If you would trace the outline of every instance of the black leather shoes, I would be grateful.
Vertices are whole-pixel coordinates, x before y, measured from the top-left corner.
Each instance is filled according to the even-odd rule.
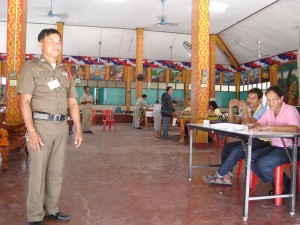
[[[289,194],[290,192],[291,183],[291,179],[286,176],[284,178],[284,182],[283,186],[284,184],[283,190],[283,194]],[[274,195],[275,193],[274,189],[271,190],[267,193],[270,195]]]
[[[70,216],[62,213],[61,212],[57,212],[56,214],[49,215],[49,218],[53,219],[57,221],[61,221],[61,222],[70,220]]]
[[[43,225],[43,221],[36,221],[34,222],[29,222],[29,225]]]

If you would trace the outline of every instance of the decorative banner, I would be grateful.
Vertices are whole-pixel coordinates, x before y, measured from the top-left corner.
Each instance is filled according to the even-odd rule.
[[[136,67],[136,59],[107,58],[103,58],[83,56],[63,56],[63,63],[70,64],[74,64],[82,65],[86,64],[91,65],[106,65],[110,66],[115,65],[131,66]],[[261,67],[265,67],[270,66],[274,64],[279,64],[288,62],[297,59],[297,51],[293,51],[281,54],[260,60],[247,63],[241,65],[241,71],[246,71],[256,68]],[[143,60],[143,64],[145,68],[160,68],[181,69],[186,69],[191,70],[191,62],[179,62],[159,60]],[[223,72],[240,72],[240,71],[236,71],[232,65],[224,65],[216,64],[216,71]],[[32,60],[36,59],[40,57],[40,55],[26,54],[26,61]],[[0,61],[6,61],[6,54],[0,54]]]

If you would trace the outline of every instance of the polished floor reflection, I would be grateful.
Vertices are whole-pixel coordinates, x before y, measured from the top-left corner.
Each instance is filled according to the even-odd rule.
[[[64,176],[60,204],[61,211],[71,215],[71,221],[62,223],[46,220],[44,224],[97,225],[230,225],[255,225],[259,224],[268,225],[291,225],[300,224],[300,215],[299,198],[297,198],[296,215],[292,216],[289,213],[289,201],[284,199],[282,207],[275,206],[272,200],[254,201],[250,203],[249,212],[249,219],[246,223],[242,221],[244,182],[244,172],[240,179],[234,178],[232,187],[208,185],[201,180],[201,175],[214,173],[214,168],[193,170],[193,179],[189,182],[187,178],[188,158],[188,145],[179,145],[179,128],[173,128],[170,132],[170,141],[165,141],[156,138],[153,129],[143,130],[132,129],[131,124],[117,124],[117,132],[102,132],[102,127],[98,126],[93,127],[94,134],[84,134],[84,143],[80,149],[75,149],[72,143],[72,136],[69,136],[69,142],[65,160]],[[26,217],[26,199],[30,157],[26,158],[24,152],[13,151],[9,157],[9,168],[7,172],[0,171],[0,225],[19,225],[28,224]],[[194,157],[195,162],[212,163],[218,163],[220,159],[220,150],[216,145],[212,144],[207,147],[195,150]],[[270,187],[259,182],[255,195],[266,194]]]

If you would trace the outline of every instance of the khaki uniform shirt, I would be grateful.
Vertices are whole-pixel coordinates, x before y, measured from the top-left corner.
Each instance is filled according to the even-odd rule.
[[[74,84],[73,79],[69,77],[68,73],[64,67],[60,64],[56,64],[55,70],[50,63],[41,56],[39,59],[35,60],[25,63],[22,69],[19,80],[17,86],[17,94],[27,94],[32,96],[31,101],[31,106],[32,112],[36,111],[49,113],[52,114],[58,114],[67,115],[68,102],[68,98],[77,98],[78,96]],[[58,80],[60,86],[52,89],[51,90],[48,83],[54,80]]]
[[[84,93],[81,97],[80,99],[81,103],[85,101],[93,101],[93,98],[91,94]],[[87,104],[82,104],[82,109],[92,109],[92,103],[85,103]]]

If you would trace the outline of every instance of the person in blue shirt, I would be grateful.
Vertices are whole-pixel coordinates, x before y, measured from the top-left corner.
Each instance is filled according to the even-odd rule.
[[[245,124],[247,125],[255,122],[262,117],[266,110],[266,109],[262,104],[262,100],[263,94],[260,88],[254,88],[248,91],[247,101],[240,100],[234,99],[230,100],[228,108],[228,122],[236,124]],[[221,157],[221,165],[217,171],[215,175],[206,175],[201,178],[206,182],[206,183],[232,185],[232,176],[233,178],[232,170],[240,160],[245,158],[244,143],[248,141],[246,139],[238,141],[227,143],[223,146]],[[270,143],[268,139],[253,139],[252,144],[252,151],[263,147],[270,146]],[[238,107],[240,111],[238,115],[234,115],[233,110],[234,107]]]

